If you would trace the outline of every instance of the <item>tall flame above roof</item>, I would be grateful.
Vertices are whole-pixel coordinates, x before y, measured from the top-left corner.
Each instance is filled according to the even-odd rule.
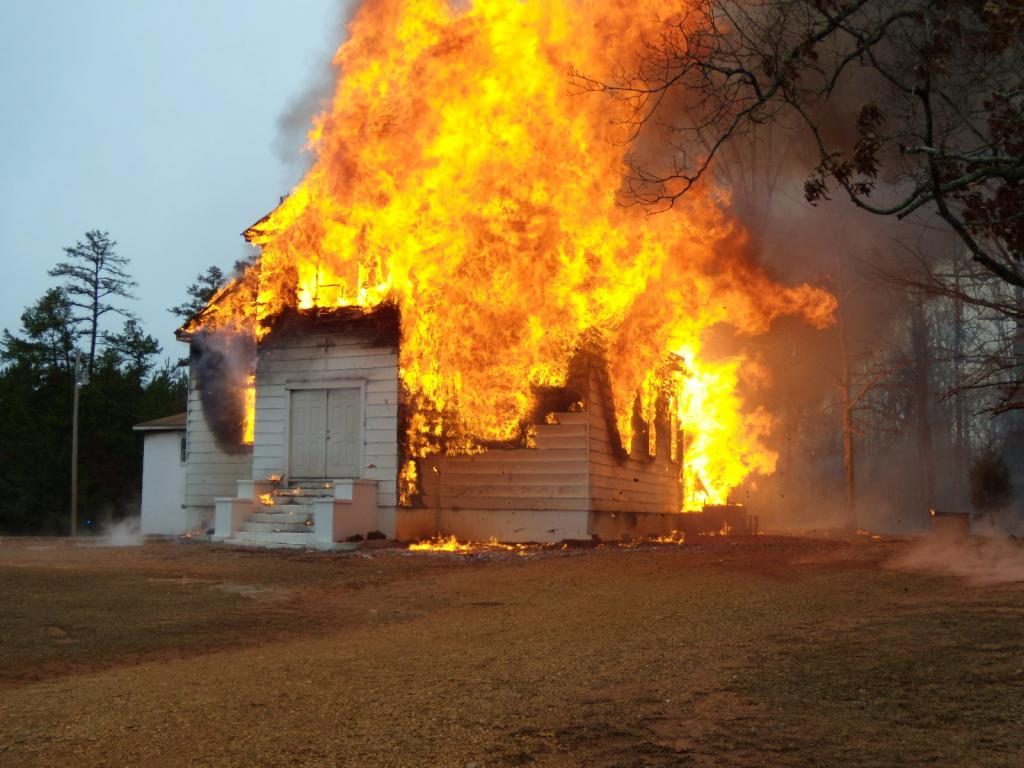
[[[656,34],[660,20],[679,12],[678,0],[531,1],[366,0],[350,24],[349,38],[335,54],[338,82],[331,107],[316,119],[308,144],[316,159],[301,183],[281,205],[247,234],[263,253],[248,278],[257,301],[226,309],[227,316],[259,322],[291,307],[371,306],[393,300],[402,312],[401,378],[413,397],[438,412],[455,412],[464,431],[480,439],[508,439],[531,410],[533,386],[563,384],[568,361],[583,335],[599,335],[606,348],[619,429],[628,438],[636,394],[649,415],[657,393],[671,387],[683,426],[699,437],[688,451],[689,489],[703,488],[709,501],[719,501],[751,471],[772,472],[775,456],[761,443],[771,421],[763,412],[746,413],[735,389],[746,364],[740,358],[712,364],[702,357],[702,332],[716,323],[728,323],[744,334],[761,333],[780,315],[801,315],[819,327],[830,322],[835,300],[819,288],[778,286],[752,261],[745,231],[727,215],[723,193],[709,187],[694,191],[672,211],[653,216],[615,202],[630,144],[621,105],[571,87],[573,69],[599,77],[617,67],[628,67],[645,35]],[[685,359],[686,373],[659,374],[670,352]],[[427,452],[427,442],[411,435],[414,451]],[[428,433],[441,427],[419,422],[412,428]],[[212,307],[207,320],[225,317],[224,308]]]

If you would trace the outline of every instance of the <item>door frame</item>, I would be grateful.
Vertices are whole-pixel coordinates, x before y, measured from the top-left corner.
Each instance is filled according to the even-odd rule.
[[[365,468],[364,463],[366,422],[366,389],[367,381],[363,379],[354,379],[334,378],[319,380],[312,378],[305,378],[300,380],[286,381],[284,385],[286,393],[286,416],[284,421],[283,443],[282,447],[284,475],[290,480],[290,440],[292,392],[296,390],[335,389],[355,389],[359,391],[358,400],[359,414],[358,419],[361,431],[361,438],[358,443],[358,452],[357,461],[358,475],[356,479],[362,479]],[[342,479],[338,478],[325,477],[325,480]]]

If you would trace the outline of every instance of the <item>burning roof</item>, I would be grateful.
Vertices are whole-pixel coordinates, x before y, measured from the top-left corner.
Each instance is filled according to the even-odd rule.
[[[687,450],[688,490],[705,489],[708,501],[720,501],[751,472],[770,473],[776,459],[764,442],[772,421],[765,412],[744,406],[739,383],[757,372],[743,357],[711,361],[704,351],[703,332],[725,322],[742,334],[760,334],[780,315],[800,315],[819,328],[830,323],[835,299],[818,287],[778,285],[756,264],[746,232],[728,213],[727,194],[710,186],[695,190],[672,211],[653,217],[616,201],[625,161],[633,147],[625,107],[594,94],[573,92],[570,73],[581,70],[599,78],[613,67],[627,67],[644,39],[679,8],[674,0],[539,3],[503,0],[450,3],[437,0],[366,0],[350,24],[349,37],[334,57],[339,76],[332,105],[316,119],[309,136],[313,167],[280,206],[246,233],[262,255],[244,277],[218,295],[193,326],[246,328],[260,338],[271,320],[287,310],[396,304],[401,310],[400,373],[404,387],[425,413],[454,415],[466,433],[483,440],[508,440],[532,411],[534,388],[563,385],[569,362],[584,337],[600,337],[610,369],[618,430],[628,443],[635,409],[652,422],[656,400],[666,393],[691,440]],[[441,428],[441,421],[424,416],[410,420],[409,444],[414,454],[431,450],[424,436]],[[665,366],[671,355],[683,365]]]

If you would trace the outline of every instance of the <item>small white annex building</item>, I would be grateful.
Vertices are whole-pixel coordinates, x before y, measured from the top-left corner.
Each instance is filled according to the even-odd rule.
[[[137,424],[132,428],[143,435],[143,466],[141,516],[141,531],[143,535],[179,535],[197,527],[203,522],[185,509],[186,441],[187,414],[185,412]]]

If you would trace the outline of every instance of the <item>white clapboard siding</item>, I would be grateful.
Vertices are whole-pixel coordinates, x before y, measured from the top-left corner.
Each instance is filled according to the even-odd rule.
[[[251,452],[246,449],[237,454],[227,453],[218,446],[204,416],[198,390],[198,378],[193,374],[190,379],[187,426],[187,451],[185,507],[198,512],[198,519],[211,521],[215,497],[235,496],[238,480],[251,477],[253,459]]]
[[[544,425],[537,430],[537,448],[493,449],[477,455],[436,457],[424,462],[423,475],[424,507],[438,510],[441,529],[465,538],[496,537],[510,541],[548,541],[563,538],[580,538],[586,536],[586,515],[589,505],[588,472],[586,449],[587,425],[568,425]]]
[[[431,522],[436,529],[446,533],[454,533],[460,540],[486,541],[492,537],[505,542],[554,542],[570,539],[587,539],[589,512],[573,510],[568,511],[516,509],[499,510],[481,509],[454,509],[448,508],[432,514]]]

